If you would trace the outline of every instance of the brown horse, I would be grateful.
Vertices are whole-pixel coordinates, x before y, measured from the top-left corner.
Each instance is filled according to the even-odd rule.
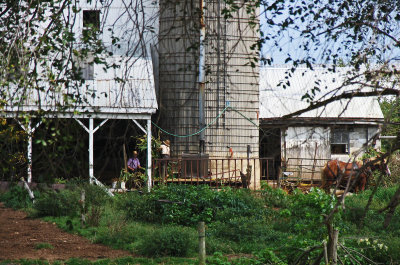
[[[387,165],[387,160],[381,159],[375,157],[364,160],[363,162],[359,161],[351,163],[348,163],[337,160],[332,160],[328,161],[322,171],[322,188],[328,192],[330,188],[333,184],[338,184],[337,182],[340,180],[338,187],[343,186],[345,187],[351,177],[350,184],[353,185],[355,192],[364,191],[369,177],[372,175],[372,171],[379,170],[384,174],[390,176],[391,173]],[[354,180],[356,182],[353,184]]]
[[[357,161],[352,163],[348,163],[337,160],[329,160],[325,166],[322,170],[322,187],[325,191],[329,192],[330,187],[335,184],[339,187],[345,187],[350,180],[350,187],[353,186],[355,192],[362,191],[364,190],[367,182],[368,177],[371,175],[371,167],[363,167],[363,162]]]

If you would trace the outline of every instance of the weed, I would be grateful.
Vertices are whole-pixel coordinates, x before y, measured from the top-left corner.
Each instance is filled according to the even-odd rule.
[[[0,201],[3,201],[6,207],[9,207],[15,209],[19,209],[32,207],[32,202],[29,196],[28,191],[24,189],[24,188],[17,185],[12,185],[9,190],[5,192],[0,194]],[[39,194],[39,192],[35,191],[34,194],[36,198]]]
[[[171,256],[184,257],[194,253],[197,240],[196,237],[196,232],[192,229],[187,228],[178,226],[165,226],[159,229],[156,229],[144,236],[140,241],[137,247],[137,251],[141,254],[147,256]]]
[[[51,190],[45,191],[47,192],[42,192],[40,197],[35,201],[34,207],[37,211],[37,216],[75,216],[78,214],[80,194],[77,191],[65,189],[58,192]]]
[[[54,246],[49,243],[43,242],[39,243],[38,242],[35,246],[35,249],[39,250],[40,249],[54,249]]]
[[[241,217],[234,217],[229,220],[223,222],[219,221],[213,223],[209,225],[209,229],[211,234],[217,237],[226,239],[238,242],[244,241],[248,242],[253,241],[274,242],[282,236],[281,232],[272,230],[271,226],[268,226],[263,220],[259,220],[251,218]]]
[[[261,194],[263,198],[266,205],[270,207],[278,207],[282,208],[283,207],[287,207],[289,203],[289,200],[287,195],[286,192],[281,189],[275,188],[270,187],[268,184],[264,184],[262,188]]]

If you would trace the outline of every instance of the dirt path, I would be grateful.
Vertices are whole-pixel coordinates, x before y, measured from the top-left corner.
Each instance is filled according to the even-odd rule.
[[[50,261],[59,260],[66,260],[73,257],[94,260],[102,258],[115,258],[133,255],[127,251],[115,250],[105,246],[97,244],[93,244],[88,240],[79,236],[67,233],[59,229],[55,224],[44,222],[38,219],[30,219],[23,211],[15,211],[6,207],[0,202],[0,260],[33,259],[42,259]],[[50,243],[54,248],[52,249],[34,249],[38,243]]]

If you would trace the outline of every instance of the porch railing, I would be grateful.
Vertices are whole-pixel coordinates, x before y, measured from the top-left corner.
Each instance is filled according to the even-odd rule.
[[[217,188],[222,186],[245,187],[256,189],[260,187],[260,180],[273,181],[277,179],[274,160],[273,158],[210,158],[206,156],[193,155],[188,157],[161,159],[153,159],[153,185],[170,183],[189,184],[197,185],[202,184],[209,185]]]
[[[321,182],[321,172],[327,161],[331,159],[319,158],[287,158],[286,162],[282,163],[282,170],[283,178],[292,181],[306,181],[312,183],[317,182]]]

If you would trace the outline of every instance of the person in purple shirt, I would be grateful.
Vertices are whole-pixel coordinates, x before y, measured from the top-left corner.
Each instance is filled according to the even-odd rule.
[[[133,151],[133,157],[129,158],[128,162],[127,163],[128,170],[133,173],[134,171],[135,173],[137,169],[141,169],[143,167],[141,167],[139,159],[137,158],[138,154],[137,151]]]

